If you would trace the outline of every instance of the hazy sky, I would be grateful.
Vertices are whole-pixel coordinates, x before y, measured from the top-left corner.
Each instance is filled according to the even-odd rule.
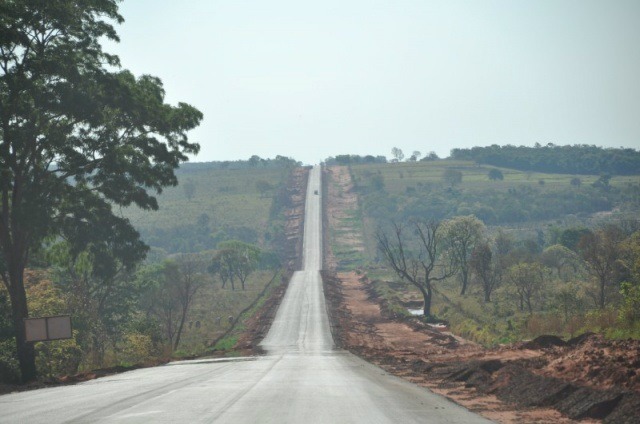
[[[203,146],[195,161],[247,159],[254,153],[262,157],[290,156],[307,163],[316,163],[331,155],[351,153],[390,156],[391,147],[398,146],[408,155],[414,150],[448,156],[451,148],[496,144],[594,144],[603,146],[640,148],[640,1],[552,0],[548,1],[306,0],[127,0],[120,7],[126,22],[117,28],[122,42],[106,49],[120,55],[124,67],[138,74],[148,73],[162,78],[169,102],[185,101],[204,112],[204,122],[190,136]]]

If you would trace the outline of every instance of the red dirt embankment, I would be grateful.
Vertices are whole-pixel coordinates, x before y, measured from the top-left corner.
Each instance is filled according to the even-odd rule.
[[[609,341],[598,335],[585,335],[566,342],[554,336],[542,336],[532,341],[493,349],[486,349],[447,332],[439,331],[415,318],[400,319],[387,311],[385,301],[376,297],[365,276],[353,272],[336,273],[328,271],[323,274],[333,334],[337,344],[392,373],[450,398],[458,403],[495,421],[503,423],[571,423],[575,422],[640,423],[640,341]],[[347,218],[357,214],[358,200],[347,168],[335,166],[325,170],[325,268],[334,270],[344,263],[331,252],[331,245],[337,245],[342,250],[363,249],[362,234],[348,225],[354,221]]]
[[[585,335],[567,342],[553,336],[543,336],[532,341],[493,349],[487,349],[446,332],[439,331],[413,317],[402,321],[386,313],[384,305],[368,287],[367,278],[352,272],[338,274],[324,273],[325,291],[328,300],[334,336],[338,345],[397,375],[444,395],[470,409],[498,422],[509,423],[537,422],[543,423],[600,422],[611,423],[635,423],[640,409],[640,379],[638,369],[640,341],[608,341],[597,335]]]

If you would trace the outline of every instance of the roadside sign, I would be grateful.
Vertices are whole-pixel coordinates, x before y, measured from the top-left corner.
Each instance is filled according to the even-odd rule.
[[[30,342],[43,341],[47,341],[72,338],[71,320],[69,315],[56,316],[24,319],[26,341]]]

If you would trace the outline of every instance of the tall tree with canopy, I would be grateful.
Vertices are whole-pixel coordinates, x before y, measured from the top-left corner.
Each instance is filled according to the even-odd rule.
[[[184,103],[173,106],[164,103],[164,91],[160,79],[146,75],[137,78],[126,70],[121,70],[118,57],[103,52],[100,39],[119,40],[112,24],[124,22],[118,11],[118,0],[76,0],[42,1],[15,0],[1,2],[0,10],[0,276],[9,293],[16,336],[17,352],[23,381],[32,380],[36,375],[33,346],[25,341],[23,319],[29,316],[23,276],[31,254],[41,246],[44,239],[72,232],[82,241],[80,228],[89,232],[101,225],[119,239],[118,245],[145,249],[127,219],[116,217],[111,207],[135,205],[144,209],[158,209],[153,192],[160,193],[163,187],[177,185],[174,171],[187,155],[198,153],[199,145],[188,141],[187,132],[199,124],[203,115],[196,109]]]
[[[514,287],[516,292],[520,310],[522,311],[526,305],[530,315],[533,315],[534,301],[537,295],[543,290],[545,279],[546,269],[540,263],[520,263],[510,267],[507,271],[506,276],[507,281]]]
[[[241,283],[242,290],[245,290],[245,284],[249,276],[255,271],[259,264],[261,250],[256,246],[236,240],[228,240],[218,244],[218,249],[214,255],[211,263],[207,270],[211,273],[219,275],[222,282],[222,288],[224,288],[227,281],[231,282],[232,290],[235,290],[234,280],[237,277]]]
[[[501,268],[498,262],[494,257],[491,247],[487,241],[481,241],[474,246],[469,261],[470,268],[475,274],[481,283],[484,295],[484,302],[490,302],[492,292],[500,285],[502,277]]]
[[[446,221],[443,224],[444,239],[448,245],[449,250],[456,262],[460,272],[462,285],[460,294],[465,295],[468,286],[470,267],[470,260],[471,254],[476,244],[481,238],[485,230],[484,223],[474,216],[470,215],[468,216],[459,216]]]
[[[625,238],[624,232],[618,226],[612,225],[608,225],[592,233],[588,233],[581,238],[577,246],[579,253],[584,261],[587,271],[597,282],[598,290],[594,297],[600,310],[605,308],[611,294],[609,293],[617,281],[616,278],[619,273],[620,261],[622,258],[622,244]]]

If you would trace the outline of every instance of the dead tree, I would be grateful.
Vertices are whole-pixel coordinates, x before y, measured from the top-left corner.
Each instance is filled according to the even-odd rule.
[[[453,256],[439,258],[440,254],[439,229],[439,222],[434,220],[425,222],[416,221],[407,226],[414,229],[413,237],[406,231],[407,227],[394,222],[391,237],[380,228],[377,233],[378,246],[386,261],[401,279],[408,281],[420,291],[423,297],[423,312],[425,317],[431,317],[431,307],[433,296],[433,284],[450,277],[455,274],[457,270]],[[438,276],[434,275],[436,267],[442,268]],[[438,259],[443,259],[443,263],[438,263]]]

